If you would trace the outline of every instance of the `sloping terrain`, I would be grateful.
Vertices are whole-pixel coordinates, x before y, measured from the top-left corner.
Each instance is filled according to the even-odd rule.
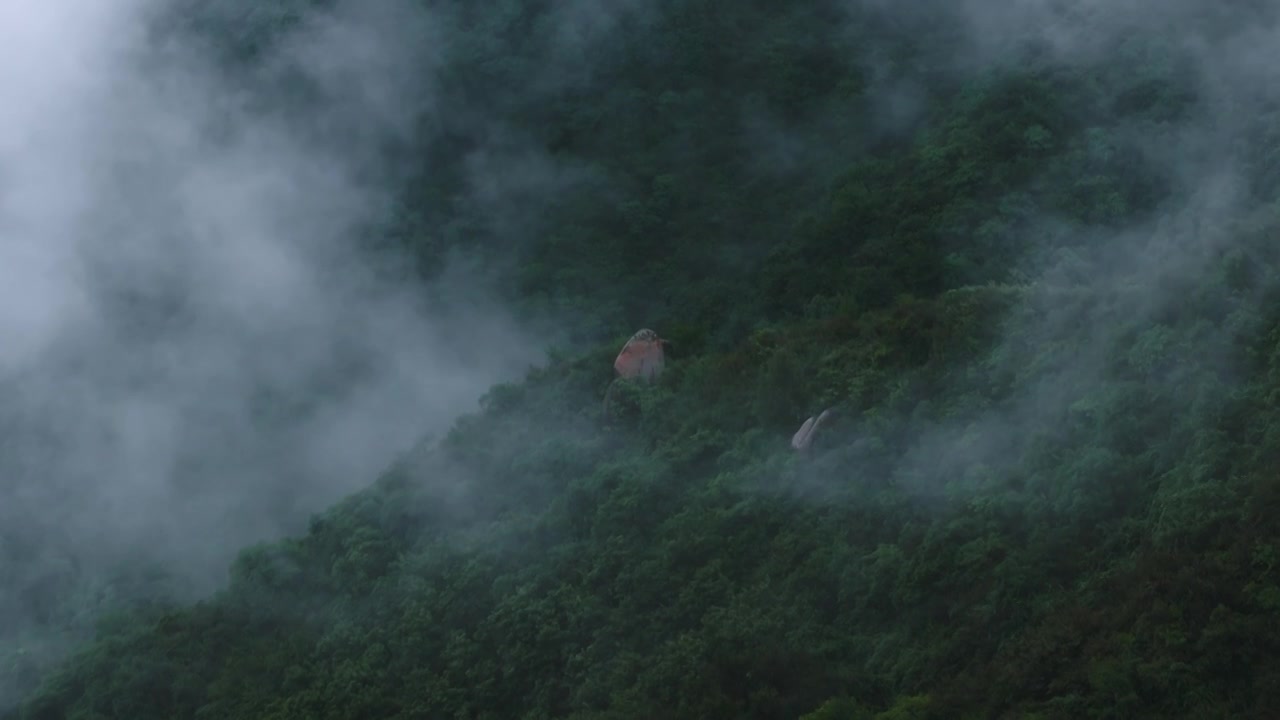
[[[431,4],[460,33],[434,76],[449,109],[425,120],[400,209],[383,240],[410,246],[428,277],[462,251],[504,279],[508,302],[530,322],[551,327],[551,359],[519,383],[499,385],[439,443],[424,443],[370,486],[316,517],[305,535],[244,550],[225,590],[200,604],[146,608],[104,620],[95,641],[44,680],[15,718],[335,718],[1074,718],[1269,717],[1280,713],[1280,474],[1280,331],[1273,89],[1255,63],[1274,27],[1264,15],[1178,9],[1149,24],[1121,9],[1080,17],[998,15],[976,1],[909,16],[884,4],[673,1],[610,4],[607,22],[567,16],[578,5],[512,1],[481,10]],[[671,340],[664,373],[653,383],[617,383],[603,412],[617,350],[641,326]],[[269,34],[247,17],[215,31],[243,41],[238,62]],[[832,410],[805,453],[787,443],[808,416]],[[476,163],[508,168],[507,185],[475,187]],[[597,28],[569,42],[563,28]]]

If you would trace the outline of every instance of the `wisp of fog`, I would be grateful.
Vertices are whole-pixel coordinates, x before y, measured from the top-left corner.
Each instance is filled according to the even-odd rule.
[[[3,1],[0,7],[0,321],[0,565],[0,619],[16,628],[39,610],[23,599],[52,572],[91,575],[118,562],[153,563],[203,591],[224,580],[228,560],[245,544],[299,530],[309,515],[363,485],[422,437],[442,431],[494,382],[509,379],[541,358],[515,322],[480,293],[428,303],[416,284],[384,270],[404,259],[372,254],[357,242],[388,214],[398,173],[385,148],[411,139],[418,116],[433,111],[429,73],[438,45],[431,18],[407,3],[341,3],[286,30],[256,64],[307,89],[297,108],[255,92],[193,43],[164,41],[153,29],[160,5],[146,0]]]
[[[1237,351],[1240,338],[1253,330],[1259,296],[1207,294],[1222,255],[1235,250],[1243,225],[1274,222],[1274,174],[1256,154],[1273,126],[1277,101],[1272,65],[1265,62],[1280,28],[1272,5],[1245,3],[1235,6],[1147,1],[1058,3],[1048,0],[1002,3],[980,0],[894,4],[879,0],[847,0],[846,7],[897,31],[945,29],[949,42],[937,44],[947,62],[936,61],[958,86],[1003,74],[1033,56],[1044,67],[1104,73],[1117,58],[1143,58],[1142,73],[1170,75],[1194,97],[1183,114],[1159,121],[1133,120],[1117,109],[1096,109],[1077,118],[1086,128],[1081,151],[1101,161],[1123,153],[1168,187],[1155,209],[1122,226],[1088,223],[1040,208],[1027,214],[1013,241],[1025,257],[1000,289],[1017,295],[991,351],[974,362],[974,371],[1005,376],[1016,390],[971,417],[911,418],[911,439],[883,473],[891,476],[896,489],[940,509],[958,507],[996,486],[1008,499],[1071,492],[1070,488],[1035,486],[1024,497],[1006,490],[1009,471],[1030,488],[1038,480],[1026,477],[1025,462],[1047,437],[1061,440],[1071,428],[1100,426],[1095,408],[1128,392],[1134,397],[1160,398],[1172,412],[1166,432],[1186,416],[1212,411],[1243,378]],[[860,440],[838,447],[807,471],[819,486],[833,476],[851,486],[872,481],[875,453]],[[1178,309],[1191,305],[1222,320],[1198,329],[1192,346],[1162,346],[1168,325],[1191,314]],[[880,95],[893,102],[893,87],[908,88],[924,80],[907,62],[889,72]],[[1146,363],[1174,369],[1149,372],[1125,387],[1114,369],[1127,364],[1140,376]],[[1198,392],[1188,392],[1188,372],[1203,372]],[[837,468],[853,468],[859,479],[850,483]],[[1012,206],[1027,188],[1008,193]],[[867,65],[890,67],[874,56]],[[1052,182],[1076,182],[1078,178],[1052,178]]]

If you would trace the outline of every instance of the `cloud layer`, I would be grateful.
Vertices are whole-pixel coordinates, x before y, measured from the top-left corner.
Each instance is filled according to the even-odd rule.
[[[309,514],[366,483],[424,434],[441,432],[495,381],[512,377],[540,359],[540,347],[464,276],[429,298],[399,271],[406,258],[364,247],[393,209],[396,180],[409,170],[397,164],[395,150],[412,142],[421,117],[440,111],[430,76],[442,53],[439,26],[411,3],[343,3],[293,24],[282,22],[255,62],[235,70],[196,43],[155,33],[162,6],[142,0],[62,2],[0,4],[0,22],[10,39],[0,53],[0,376],[0,520],[5,542],[51,546],[87,568],[121,559],[156,561],[203,587],[221,580],[229,557],[246,543],[296,529]]]

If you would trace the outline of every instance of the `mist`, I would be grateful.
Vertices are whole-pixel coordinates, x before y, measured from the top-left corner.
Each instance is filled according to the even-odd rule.
[[[395,163],[397,149],[411,144],[423,118],[449,111],[432,92],[431,74],[444,48],[440,25],[412,2],[342,2],[283,29],[251,69],[232,73],[201,43],[155,31],[171,7],[149,0],[0,3],[6,41],[0,49],[0,546],[0,626],[22,633],[34,623],[51,622],[49,588],[112,575],[117,565],[153,566],[173,577],[180,594],[204,594],[224,581],[229,559],[246,544],[301,530],[310,514],[370,482],[398,456],[424,437],[441,433],[493,383],[515,377],[541,359],[541,345],[495,302],[485,283],[456,268],[427,292],[404,269],[411,259],[400,250],[370,243],[394,208],[396,184],[410,170]]]
[[[1101,167],[1122,157],[1160,185],[1159,200],[1122,223],[1077,219],[1043,206],[1028,209],[1005,231],[1023,259],[990,290],[1014,297],[991,348],[953,378],[988,376],[1012,389],[1004,396],[985,398],[977,412],[958,417],[924,404],[893,421],[910,437],[886,460],[873,422],[860,422],[858,408],[846,408],[845,418],[824,428],[834,447],[799,471],[802,493],[828,498],[835,477],[842,487],[882,487],[885,482],[923,507],[953,510],[999,495],[1026,511],[1031,505],[1065,511],[1075,490],[1053,475],[1039,473],[1047,446],[1062,449],[1052,466],[1076,464],[1082,482],[1113,483],[1117,496],[1145,486],[1158,505],[1186,479],[1163,474],[1173,458],[1147,458],[1150,476],[1092,477],[1075,450],[1123,453],[1130,439],[1107,437],[1107,415],[1146,405],[1151,415],[1150,431],[1161,436],[1187,432],[1199,422],[1209,423],[1248,378],[1239,347],[1260,322],[1261,286],[1228,290],[1217,284],[1224,257],[1240,252],[1244,264],[1258,259],[1241,241],[1248,233],[1276,225],[1274,173],[1259,156],[1280,99],[1272,73],[1277,24],[1267,8],[1151,3],[968,2],[906,9],[889,3],[862,0],[845,4],[858,21],[948,35],[946,73],[956,86],[1034,67],[1129,79],[1136,89],[1115,89],[1111,107],[1079,112],[1085,133],[1078,149]],[[1165,80],[1190,90],[1184,113],[1154,121],[1136,119],[1125,112],[1123,91],[1139,95]],[[907,62],[891,69],[872,58],[869,65],[885,78],[873,86],[886,117],[896,115],[900,96],[927,81]],[[1044,170],[1009,195],[1009,205],[1025,204],[1019,194],[1079,181]],[[1170,328],[1182,324],[1182,342],[1170,344]],[[922,42],[922,53],[937,52]]]

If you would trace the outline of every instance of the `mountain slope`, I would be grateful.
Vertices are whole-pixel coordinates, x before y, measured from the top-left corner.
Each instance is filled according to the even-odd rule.
[[[462,86],[457,125],[430,135],[392,235],[413,245],[427,271],[463,242],[502,278],[527,318],[558,323],[564,348],[519,384],[499,386],[438,445],[425,444],[373,484],[315,519],[307,535],[244,551],[225,591],[203,603],[122,615],[28,699],[19,718],[536,718],[1267,717],[1280,711],[1276,472],[1280,342],[1271,129],[1267,107],[1236,116],[1223,105],[1258,88],[1209,84],[1221,69],[1158,33],[1128,35],[1124,18],[1102,17],[1097,48],[1064,57],[1037,47],[965,68],[951,17],[899,17],[887,9],[675,1],[628,6],[591,77],[553,84],[545,67],[567,50],[528,30],[556,20],[543,3],[514,3],[469,17],[461,57],[441,74]],[[495,193],[513,209],[496,219],[470,194],[444,199],[473,156],[447,154],[477,144],[502,160],[539,147],[537,178],[568,178],[549,195],[522,186]],[[668,370],[655,385],[619,385],[608,419],[600,411],[617,348],[641,324],[674,340]],[[1247,41],[1258,19],[1185,13],[1168,22],[1197,23],[1207,42]],[[806,416],[833,408],[810,453],[793,453],[786,441]],[[919,112],[877,117],[905,86]]]

